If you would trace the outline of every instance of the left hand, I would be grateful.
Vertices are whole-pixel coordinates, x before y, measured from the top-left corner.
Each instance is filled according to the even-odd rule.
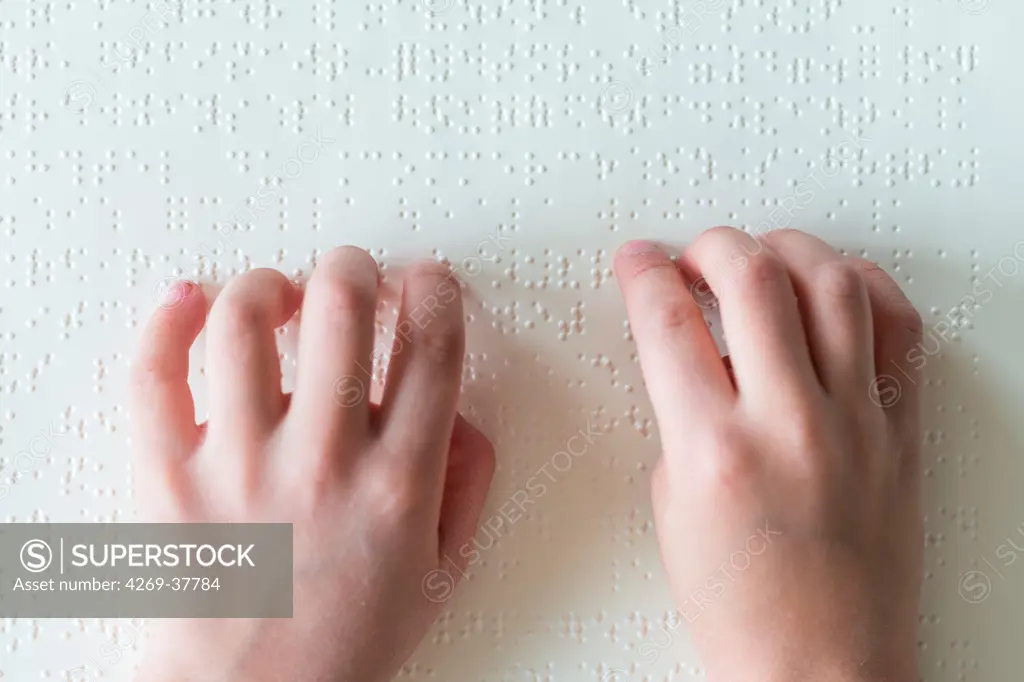
[[[209,427],[197,427],[188,379],[189,349],[206,322],[207,302],[196,283],[177,282],[171,303],[157,310],[144,333],[133,370],[133,440],[138,466],[137,495],[149,520],[168,522],[289,522],[294,524],[294,618],[275,620],[169,620],[159,622],[137,679],[147,682],[385,682],[394,676],[427,632],[452,588],[466,560],[458,550],[475,532],[494,469],[494,450],[488,439],[457,414],[464,355],[464,327],[460,286],[448,268],[432,262],[413,267],[406,276],[394,347],[381,406],[369,404],[369,387],[378,294],[378,268],[372,256],[347,246],[323,256],[303,295],[281,272],[263,269],[249,271],[231,281],[213,304],[207,327],[207,372],[210,401]],[[302,306],[297,384],[293,394],[283,395],[275,332]]]

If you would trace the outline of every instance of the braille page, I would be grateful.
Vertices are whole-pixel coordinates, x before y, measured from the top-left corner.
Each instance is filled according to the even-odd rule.
[[[632,238],[655,238],[677,253],[706,227],[728,223],[758,233],[789,227],[808,230],[846,251],[875,260],[898,280],[925,315],[925,337],[913,361],[923,367],[925,563],[918,652],[926,682],[997,682],[1021,679],[1020,633],[1024,631],[1024,469],[1020,407],[1024,404],[1024,232],[1021,228],[1021,3],[1008,0],[805,1],[727,0],[418,0],[281,2],[0,0],[0,491],[0,519],[7,522],[135,521],[125,380],[139,332],[162,291],[176,278],[198,278],[211,293],[233,275],[254,267],[273,267],[302,282],[325,251],[345,243],[369,248],[386,275],[380,337],[390,334],[401,268],[420,257],[447,258],[466,285],[468,337],[462,410],[497,443],[499,467],[467,574],[454,593],[430,583],[445,610],[399,679],[477,682],[653,682],[701,679],[704,673],[668,592],[653,530],[648,485],[660,445],[612,266],[615,247]],[[129,679],[147,628],[124,620],[0,620],[0,682]],[[287,389],[294,378],[295,323],[279,335]],[[206,409],[202,342],[194,349],[193,383],[201,419]],[[890,400],[910,379],[898,367],[880,368]],[[697,283],[695,293],[712,314],[715,305]]]

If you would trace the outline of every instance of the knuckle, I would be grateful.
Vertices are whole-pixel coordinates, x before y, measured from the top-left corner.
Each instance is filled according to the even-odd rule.
[[[367,472],[361,485],[373,508],[385,519],[402,520],[416,513],[421,507],[425,496],[422,488],[406,468],[390,464],[382,464]]]
[[[429,279],[427,280],[444,279],[449,278],[452,274],[451,267],[442,262],[429,260],[423,260],[412,265],[408,270],[406,276],[406,280]]]
[[[827,425],[830,422],[815,410],[804,407],[797,407],[784,422],[779,435],[791,454],[788,464],[804,479],[818,479],[824,474],[828,466],[828,462],[834,459],[830,444],[835,441],[830,438]]]
[[[655,308],[652,315],[651,323],[655,329],[667,334],[674,334],[680,332],[692,331],[696,325],[702,328],[706,326],[703,316],[695,305],[687,305],[679,302],[661,304]]]
[[[812,452],[819,448],[823,440],[823,420],[816,416],[812,410],[799,407],[792,411],[789,418],[783,421],[783,428],[787,442],[799,453],[805,453]]]
[[[754,450],[748,436],[731,427],[711,430],[717,434],[713,437],[710,457],[706,458],[703,468],[705,477],[712,488],[719,491],[736,491],[744,489],[755,480],[758,472],[758,463]]]
[[[415,352],[422,354],[428,360],[439,365],[447,366],[461,362],[463,358],[464,336],[461,328],[438,319],[429,318],[421,323],[413,323],[409,333],[411,345]]]
[[[759,289],[767,285],[775,286],[782,282],[788,277],[785,267],[779,258],[763,249],[760,253],[751,256],[746,262],[746,266],[738,269],[735,278],[738,287],[742,289]]]
[[[858,258],[857,264],[866,284],[878,300],[873,300],[873,304],[881,306],[885,312],[885,316],[898,326],[900,330],[909,335],[912,343],[921,341],[924,331],[924,323],[921,315],[914,305],[909,301],[896,281],[882,268],[878,264]]]
[[[403,306],[409,309],[411,316],[432,318],[438,316],[453,318],[461,316],[461,295],[459,282],[454,272],[445,264],[433,261],[424,261],[413,266],[405,273],[403,284]]]
[[[815,283],[818,289],[833,298],[853,302],[860,302],[866,300],[867,294],[866,286],[858,272],[850,265],[841,261],[829,261],[819,266],[815,276]]]
[[[617,256],[616,269],[618,276],[626,280],[633,279],[638,279],[664,272],[673,270],[677,267],[674,261],[664,252],[657,250],[643,252],[627,255]]]
[[[891,276],[880,265],[875,262],[860,258],[851,258],[851,260],[856,266],[867,284],[885,292],[889,292],[895,290],[899,290],[899,286]]]
[[[213,314],[211,316],[211,325],[221,330],[231,336],[246,336],[263,322],[264,312],[259,302],[249,297],[225,291],[219,305],[215,305]]]
[[[854,258],[862,274],[867,280],[878,281],[891,286],[895,286],[895,282],[881,266],[874,262],[859,258]]]
[[[129,372],[129,384],[135,391],[137,395],[146,395],[151,390],[162,384],[166,378],[165,373],[160,363],[149,361],[138,362],[133,363]]]

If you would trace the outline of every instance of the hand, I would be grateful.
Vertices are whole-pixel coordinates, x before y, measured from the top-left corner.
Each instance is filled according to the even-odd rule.
[[[921,318],[893,280],[869,262],[842,256],[817,238],[791,230],[771,232],[759,240],[733,228],[714,228],[697,239],[676,263],[652,243],[634,242],[620,250],[615,264],[660,430],[663,453],[652,479],[653,507],[664,561],[681,616],[687,622],[712,682],[830,681],[916,682],[916,627],[922,568],[923,536],[920,502],[919,374],[905,358],[922,336]],[[688,284],[703,294],[709,286],[719,302],[732,369],[721,360]]]
[[[210,425],[197,428],[188,378],[189,349],[204,325],[207,304],[197,285],[181,281],[171,293],[172,301],[157,311],[145,332],[133,370],[133,440],[138,462],[137,496],[151,520],[166,522],[289,522],[294,524],[294,618],[279,620],[159,621],[138,678],[147,682],[280,682],[383,682],[392,678],[430,628],[441,605],[425,588],[427,576],[461,574],[447,562],[475,532],[495,465],[490,442],[456,413],[465,347],[460,287],[448,269],[436,263],[416,266],[407,273],[385,391],[379,408],[368,400],[378,289],[378,265],[364,250],[341,247],[321,259],[304,294],[274,270],[252,270],[232,280],[213,304],[208,324],[206,374],[209,383]],[[283,395],[275,331],[292,317],[302,301],[296,391]]]

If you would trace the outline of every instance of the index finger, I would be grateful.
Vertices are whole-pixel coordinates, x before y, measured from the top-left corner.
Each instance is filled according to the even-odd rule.
[[[420,475],[416,479],[436,483],[436,493],[441,491],[449,444],[456,418],[464,362],[465,332],[460,285],[448,267],[435,262],[425,262],[412,267],[404,278],[401,305],[395,328],[394,342],[381,403],[382,438],[407,467]]]
[[[681,429],[680,436],[688,431],[687,425],[727,408],[735,398],[735,392],[700,308],[691,294],[679,269],[664,250],[651,242],[629,242],[618,251],[615,263],[616,275],[624,297],[631,326],[638,348],[644,378],[662,432]]]
[[[194,401],[188,382],[190,348],[205,324],[206,301],[198,285],[192,282],[175,280],[172,284],[162,305],[153,315],[143,332],[132,366],[131,375],[133,449],[147,457],[156,457],[166,461],[187,457],[198,445],[200,434],[195,418]]]
[[[876,376],[868,390],[873,403],[883,408],[907,445],[919,439],[920,384],[924,382],[922,370],[927,361],[922,349],[923,323],[920,314],[895,281],[878,265],[864,259],[850,256],[848,260],[859,269],[868,290],[874,323]]]

